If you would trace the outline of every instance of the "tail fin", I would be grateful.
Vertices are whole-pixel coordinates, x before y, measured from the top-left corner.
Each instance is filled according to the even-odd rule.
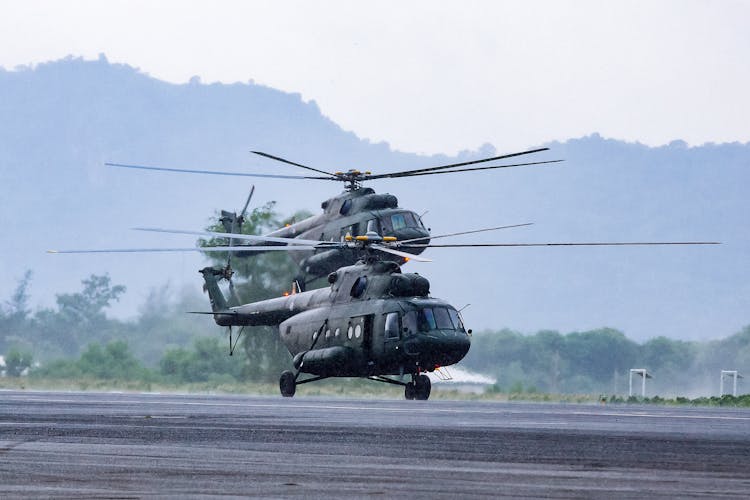
[[[227,211],[225,210],[221,210],[221,216],[219,220],[222,224],[226,233],[236,233],[241,232],[241,221],[239,221],[239,218],[236,213]],[[237,228],[239,224],[240,228]]]
[[[231,307],[239,306],[239,301],[234,291],[231,281],[231,273],[227,279],[230,284],[230,300],[226,299],[218,284],[221,278],[227,278],[227,273],[232,271],[230,270],[207,267],[198,271],[203,275],[204,281],[204,290],[208,292],[209,297],[212,309],[215,312],[224,311]]]

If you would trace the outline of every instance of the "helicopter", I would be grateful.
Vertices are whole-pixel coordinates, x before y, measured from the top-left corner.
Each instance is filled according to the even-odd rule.
[[[241,306],[231,284],[232,269],[207,267],[200,270],[210,299],[213,317],[218,325],[230,328],[230,350],[232,344],[231,327],[241,327],[238,337],[246,326],[273,326],[278,328],[281,339],[292,356],[295,371],[284,371],[278,380],[282,397],[293,397],[297,386],[331,377],[360,377],[375,381],[404,386],[405,399],[428,400],[431,390],[431,381],[425,373],[457,363],[469,351],[471,330],[466,330],[458,310],[445,301],[429,296],[430,282],[418,273],[402,273],[398,263],[379,257],[373,249],[393,251],[387,244],[396,241],[390,237],[382,237],[373,231],[363,236],[353,237],[349,234],[339,247],[359,253],[361,257],[354,265],[341,267],[327,276],[330,287],[303,292],[293,289],[293,293]],[[222,278],[230,282],[230,298],[226,298],[217,284]],[[402,381],[407,374],[411,381]]]
[[[639,245],[710,245],[719,242],[638,242],[441,244],[403,241],[376,233],[376,224],[371,222],[364,235],[347,235],[338,242],[227,233],[151,228],[135,228],[143,231],[221,237],[253,243],[249,245],[192,248],[196,251],[225,251],[230,257],[233,251],[349,251],[358,257],[355,264],[341,267],[328,275],[329,287],[304,292],[294,285],[291,294],[241,305],[232,281],[233,271],[229,260],[224,268],[206,267],[200,270],[211,305],[211,311],[196,311],[192,313],[211,315],[218,326],[229,327],[230,356],[246,326],[277,326],[281,338],[293,359],[294,371],[286,370],[280,375],[279,388],[282,397],[294,397],[297,386],[333,377],[357,377],[379,382],[403,386],[405,399],[428,400],[432,384],[426,374],[457,363],[469,352],[472,330],[466,329],[459,310],[443,300],[430,296],[430,282],[418,273],[403,273],[398,263],[384,256],[409,257],[416,262],[430,262],[427,258],[411,253],[414,249],[471,247],[606,246]],[[121,252],[134,250],[64,250],[51,253]],[[478,230],[434,236],[433,239],[482,231]],[[219,286],[221,281],[228,281],[228,298]],[[144,251],[187,250],[183,249],[138,249]],[[233,327],[241,327],[233,343]],[[260,242],[276,244],[270,247],[256,244]]]
[[[371,188],[362,185],[366,181],[389,178],[399,178],[557,163],[563,160],[550,160],[475,167],[470,166],[488,162],[497,161],[548,151],[546,147],[487,158],[444,165],[380,174],[352,169],[345,172],[331,172],[311,167],[260,151],[251,151],[256,155],[313,172],[320,175],[285,175],[186,169],[115,163],[104,163],[110,167],[197,174],[287,179],[320,180],[343,182],[345,186],[344,192],[321,203],[323,212],[265,234],[269,237],[313,239],[321,241],[340,241],[347,234],[354,236],[364,235],[370,227],[383,236],[394,237],[399,241],[430,243],[430,231],[416,212],[399,207],[398,200],[394,195],[385,193],[378,194]],[[310,282],[326,276],[340,267],[352,265],[358,260],[357,253],[344,248],[292,252],[292,258],[301,270],[295,279],[300,290],[305,290]],[[222,209],[219,220],[228,234],[240,234],[247,210],[254,192],[253,186],[242,210],[238,213]],[[424,246],[412,246],[407,249],[405,256],[387,255],[383,257],[400,265],[424,251]],[[254,246],[282,246],[288,244],[280,241],[256,241]],[[243,258],[263,250],[245,250],[239,248],[233,255]],[[495,229],[503,229],[517,226],[500,226]]]

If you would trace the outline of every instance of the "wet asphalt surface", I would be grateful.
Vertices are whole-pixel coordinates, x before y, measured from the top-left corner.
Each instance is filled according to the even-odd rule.
[[[391,498],[542,497],[551,498],[750,497],[750,410],[722,409],[467,402],[264,397],[0,391],[0,498],[78,497],[113,498],[212,496]]]

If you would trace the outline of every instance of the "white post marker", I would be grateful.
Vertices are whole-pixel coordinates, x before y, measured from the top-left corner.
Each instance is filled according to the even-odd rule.
[[[646,378],[653,378],[644,367],[639,369],[630,369],[629,378],[629,397],[633,396],[633,374],[640,375],[642,378],[641,397],[645,399],[646,387]]]
[[[720,380],[720,396],[724,396],[724,383],[725,377],[729,376],[733,378],[733,388],[732,395],[737,398],[737,382],[738,378],[743,378],[738,372],[737,370],[722,370]]]

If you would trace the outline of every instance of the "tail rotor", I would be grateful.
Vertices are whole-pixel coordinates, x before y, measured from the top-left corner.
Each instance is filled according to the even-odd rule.
[[[245,216],[254,193],[255,188],[252,184],[250,192],[244,205],[239,215],[235,212],[231,212],[222,210],[221,213],[220,221],[224,227],[226,233],[233,234],[241,234],[243,225],[245,221]],[[230,282],[230,287],[234,288],[231,281],[231,260],[233,251],[228,252],[227,268],[229,272],[229,275],[226,279]],[[228,247],[235,247],[235,239],[230,237],[228,240]]]

